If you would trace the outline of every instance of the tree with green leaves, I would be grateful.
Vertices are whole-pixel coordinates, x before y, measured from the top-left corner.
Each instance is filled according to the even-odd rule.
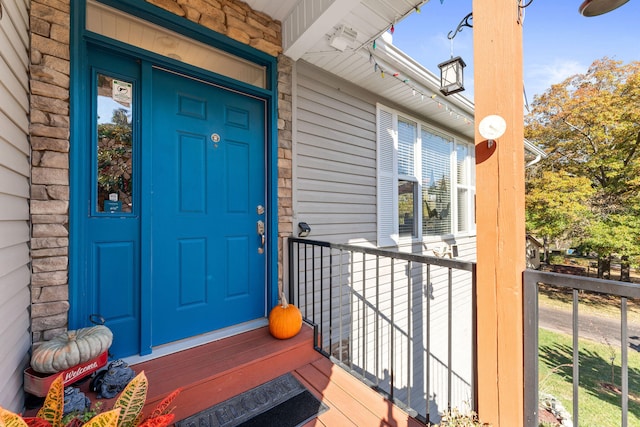
[[[593,190],[579,211],[579,224],[572,224],[567,230],[581,229],[580,233],[571,233],[574,243],[597,253],[600,258],[606,258],[614,254],[630,256],[640,254],[640,225],[636,219],[640,214],[640,62],[624,63],[606,58],[594,62],[585,74],[575,75],[552,87],[534,100],[531,111],[525,121],[525,137],[547,150],[548,158],[538,164],[535,176],[544,177],[544,172],[564,173],[564,181],[567,177],[588,179]],[[546,193],[551,197],[551,192],[556,191],[557,182],[546,175],[549,180],[529,178],[527,212],[530,231],[544,234],[545,227],[537,218],[555,216],[550,206],[545,216],[534,212],[540,209],[532,205],[531,191]],[[562,223],[570,215],[553,222]]]
[[[548,263],[549,243],[553,241],[558,247],[563,242],[571,242],[584,238],[585,230],[588,225],[591,212],[588,203],[594,192],[589,178],[573,176],[563,171],[545,171],[539,176],[528,180],[526,198],[526,224],[528,230],[535,231],[536,235],[543,238],[544,246],[544,258]]]
[[[123,108],[114,109],[111,122],[99,123],[97,128],[98,134],[98,151],[97,155],[98,167],[98,206],[102,206],[103,201],[108,199],[110,193],[118,193],[120,199],[125,198],[128,203],[132,190],[133,173],[132,169],[133,141],[132,124],[129,120],[129,111]]]

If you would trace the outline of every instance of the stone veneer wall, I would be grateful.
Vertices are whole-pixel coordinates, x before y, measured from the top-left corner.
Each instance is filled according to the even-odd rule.
[[[70,0],[32,0],[30,14],[31,38],[31,62],[30,67],[31,107],[32,182],[30,203],[32,226],[31,251],[32,259],[32,303],[31,310],[33,343],[48,340],[67,329],[69,304],[68,274],[69,264],[68,252],[69,242],[69,205],[70,187],[69,178],[70,118],[69,114],[70,60]],[[262,13],[253,10],[243,2],[231,0],[147,0],[155,5],[278,58],[278,175],[278,203],[279,223],[278,253],[279,283],[283,281],[283,241],[292,231],[291,156],[292,61],[281,54],[281,24]]]
[[[69,0],[32,0],[30,14],[31,44],[30,85],[31,89],[30,110],[30,136],[32,153],[31,214],[32,229],[31,244],[32,267],[31,294],[32,337],[34,342],[46,340],[67,329],[68,298],[69,192],[69,145],[70,123],[69,112],[70,56],[69,42],[70,32]]]

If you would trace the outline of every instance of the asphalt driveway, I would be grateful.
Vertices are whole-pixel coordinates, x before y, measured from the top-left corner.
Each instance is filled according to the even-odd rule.
[[[621,341],[621,323],[619,319],[613,319],[586,313],[579,313],[578,318],[579,337],[586,338],[604,344],[611,345],[620,349]],[[572,313],[571,311],[549,306],[539,305],[539,326],[552,331],[564,333],[570,335],[572,334]],[[628,339],[630,348],[636,351],[640,351],[640,324],[628,322]]]

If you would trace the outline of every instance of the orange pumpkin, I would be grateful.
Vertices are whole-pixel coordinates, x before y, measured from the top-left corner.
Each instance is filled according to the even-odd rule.
[[[294,337],[301,330],[302,324],[302,316],[300,311],[294,304],[289,304],[283,294],[282,296],[282,303],[274,307],[269,314],[269,330],[273,337],[280,339],[286,339]]]

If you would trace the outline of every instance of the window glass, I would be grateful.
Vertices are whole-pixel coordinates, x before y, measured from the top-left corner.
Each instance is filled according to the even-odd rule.
[[[450,160],[453,143],[453,139],[423,129],[421,133],[422,145],[422,157],[421,161],[422,171],[422,232],[424,236],[451,234],[451,164]]]
[[[399,236],[407,236],[416,237],[415,216],[415,198],[417,183],[412,181],[403,180],[399,180],[398,185],[399,231]]]
[[[457,182],[458,186],[457,195],[457,231],[462,232],[471,230],[473,218],[470,218],[470,207],[472,203],[470,199],[472,193],[470,190],[474,178],[472,174],[471,167],[470,148],[466,145],[456,145],[456,160]]]
[[[464,188],[458,188],[457,196],[458,198],[457,202],[458,204],[458,216],[457,221],[458,225],[457,230],[459,232],[467,231],[469,227],[469,191]]]
[[[414,176],[415,172],[414,163],[414,153],[417,136],[416,123],[401,118],[398,121],[398,175]]]
[[[457,183],[465,185],[469,183],[469,172],[467,167],[468,161],[467,157],[469,153],[469,148],[465,145],[456,145],[457,179]]]
[[[133,196],[133,152],[132,148],[133,138],[132,111],[133,105],[133,84],[107,75],[97,74],[97,145],[96,158],[97,172],[96,211],[105,213],[132,212]]]

